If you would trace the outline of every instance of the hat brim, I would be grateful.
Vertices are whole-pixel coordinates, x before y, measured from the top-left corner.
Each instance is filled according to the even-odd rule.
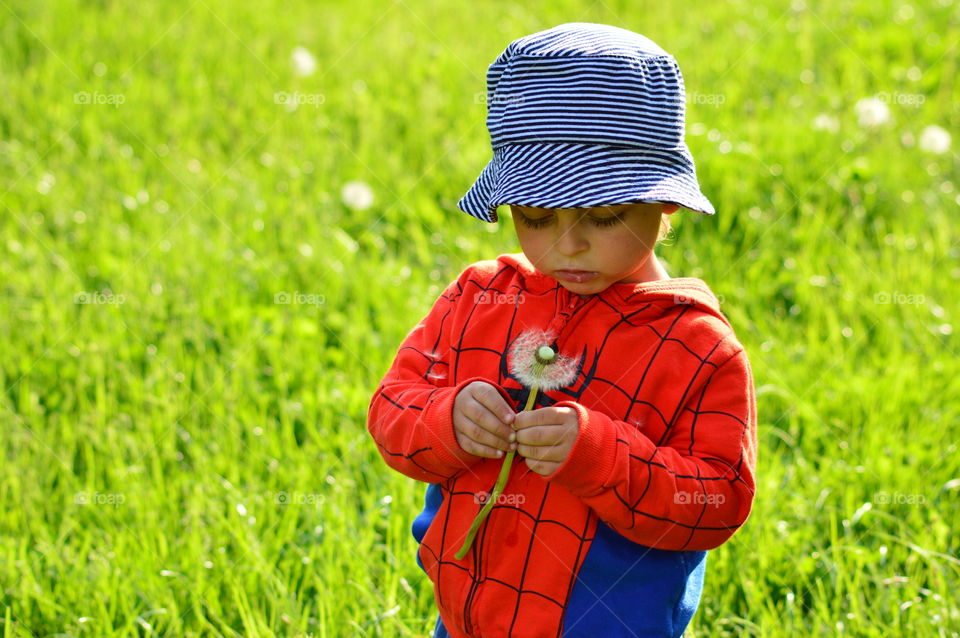
[[[716,214],[713,205],[700,191],[693,159],[686,146],[670,150],[646,149],[584,143],[519,143],[505,145],[495,150],[493,157],[472,186],[456,205],[463,211],[487,222],[497,222],[496,207],[506,204],[545,208],[577,208],[615,205],[648,201],[668,202],[708,215]]]

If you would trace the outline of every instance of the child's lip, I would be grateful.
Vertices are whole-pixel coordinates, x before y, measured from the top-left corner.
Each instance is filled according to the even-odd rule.
[[[594,271],[590,271],[566,269],[555,270],[555,276],[559,279],[576,283],[583,283],[596,277],[598,273]]]

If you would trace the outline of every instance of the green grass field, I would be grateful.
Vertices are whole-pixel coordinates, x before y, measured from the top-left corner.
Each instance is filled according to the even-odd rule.
[[[960,7],[954,2],[627,2],[446,3],[433,1],[239,3],[216,0],[145,3],[0,0],[0,450],[0,632],[1,636],[428,636],[436,616],[430,582],[417,565],[410,523],[421,507],[423,486],[388,469],[364,427],[369,399],[404,336],[467,263],[519,250],[505,207],[499,225],[482,224],[454,207],[490,156],[483,98],[486,67],[512,39],[567,21],[605,22],[645,33],[677,57],[686,79],[688,141],[717,216],[675,215],[673,236],[658,249],[673,276],[699,276],[711,284],[752,359],[759,406],[758,492],[751,520],[729,543],[710,553],[704,597],[687,636],[960,636],[960,407],[958,171]],[[358,180],[373,190],[372,206],[361,207],[343,187]],[[297,73],[293,59],[298,46],[314,55],[314,73]]]

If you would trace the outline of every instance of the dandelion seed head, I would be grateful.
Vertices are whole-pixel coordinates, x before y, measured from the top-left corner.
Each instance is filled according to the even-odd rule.
[[[886,123],[890,120],[890,110],[886,102],[877,97],[868,97],[860,100],[856,103],[854,108],[860,125],[865,128],[876,128]]]
[[[951,134],[945,129],[936,125],[926,126],[920,134],[919,145],[921,149],[927,152],[938,154],[945,154],[950,150],[951,142]]]
[[[317,67],[316,61],[313,55],[305,47],[297,46],[293,51],[291,55],[291,63],[295,74],[299,76],[308,76],[314,73]]]
[[[840,121],[835,117],[825,113],[820,113],[813,121],[813,128],[816,130],[825,130],[834,133],[838,132],[840,128]]]
[[[518,335],[510,348],[508,366],[512,375],[525,387],[537,386],[542,391],[555,389],[569,385],[575,380],[579,366],[580,357],[569,357],[556,354],[549,345],[555,340],[555,334],[543,330],[531,329]],[[545,349],[550,350],[554,358],[552,363],[543,364],[537,361],[538,353],[544,361],[551,357],[545,356],[546,352],[539,352]]]
[[[372,188],[367,184],[360,180],[353,180],[344,184],[341,191],[341,200],[349,207],[356,210],[364,210],[370,207],[374,201],[374,194]]]

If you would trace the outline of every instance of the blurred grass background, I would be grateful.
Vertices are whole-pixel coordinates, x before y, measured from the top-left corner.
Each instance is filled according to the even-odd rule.
[[[958,636],[960,371],[956,333],[960,263],[956,150],[960,103],[956,81],[960,17],[957,2],[601,2],[449,3],[433,1],[233,3],[217,0],[146,3],[0,0],[0,384],[0,620],[3,636],[428,636],[436,615],[430,583],[417,565],[410,523],[422,504],[423,487],[385,467],[364,427],[368,400],[402,340],[450,279],[473,261],[519,250],[506,207],[497,226],[482,224],[454,206],[490,157],[483,100],[486,67],[512,39],[567,21],[604,22],[644,33],[676,56],[686,79],[688,141],[717,216],[674,215],[674,235],[658,249],[672,276],[701,276],[716,292],[751,358],[758,390],[760,447],[756,506],[747,527],[711,555],[703,600],[688,636]]]

